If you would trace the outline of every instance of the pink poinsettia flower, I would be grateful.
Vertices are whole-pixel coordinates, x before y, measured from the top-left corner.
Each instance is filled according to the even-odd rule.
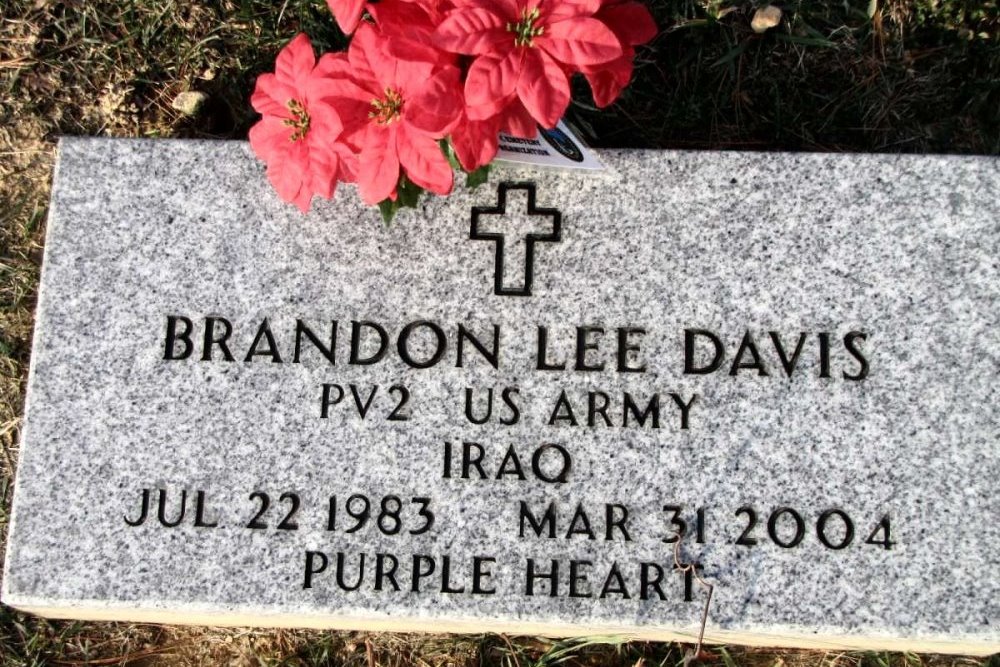
[[[657,27],[652,16],[644,5],[633,0],[605,0],[595,16],[611,29],[619,40],[623,48],[623,55],[617,59],[599,66],[588,66],[581,69],[591,87],[596,105],[602,108],[608,106],[617,99],[621,92],[630,82],[633,70],[634,47],[650,41],[657,35]]]
[[[300,33],[278,54],[275,72],[260,75],[250,102],[263,118],[250,129],[249,138],[252,149],[267,165],[267,176],[280,197],[307,212],[314,195],[331,198],[338,180],[352,180],[353,158],[348,147],[336,141],[344,127],[335,109],[324,97],[332,91],[332,81],[324,72],[325,56],[318,67],[309,38]]]
[[[370,205],[395,198],[402,173],[418,186],[439,194],[449,194],[453,184],[453,171],[437,142],[449,134],[460,120],[461,92],[458,69],[448,64],[402,60],[391,53],[385,38],[370,24],[362,24],[355,34],[346,57],[338,59],[331,67],[337,72],[335,91],[329,99],[336,108],[344,126],[343,136],[358,152],[357,185],[363,200]]]
[[[554,127],[564,113],[571,97],[567,73],[616,60],[623,55],[622,46],[612,30],[593,16],[600,8],[600,0],[455,0],[455,5],[435,32],[435,40],[443,49],[475,57],[466,78],[465,95],[470,119],[478,120],[497,115],[517,99],[537,122],[546,127]]]

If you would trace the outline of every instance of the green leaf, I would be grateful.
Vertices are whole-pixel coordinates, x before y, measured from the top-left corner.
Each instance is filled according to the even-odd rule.
[[[397,201],[400,208],[406,207],[411,208],[415,208],[418,204],[420,197],[423,192],[422,188],[403,177],[401,180],[397,189]]]
[[[404,208],[417,208],[420,198],[424,191],[421,187],[413,183],[403,175],[397,184],[397,197],[395,201],[388,198],[378,203],[379,209],[385,224],[389,226],[398,212]]]
[[[453,169],[457,170],[461,170],[461,166],[452,146],[447,140],[443,139],[438,142],[443,152]]]
[[[466,180],[466,186],[472,189],[474,189],[488,181],[490,169],[490,165],[486,164],[472,172],[467,173]]]
[[[393,219],[399,207],[398,202],[387,198],[379,203],[378,206],[384,223],[387,227],[391,225]]]

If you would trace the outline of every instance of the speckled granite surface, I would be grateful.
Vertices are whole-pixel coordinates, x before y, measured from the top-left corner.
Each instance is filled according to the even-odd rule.
[[[1000,472],[997,377],[1000,366],[1000,162],[986,158],[653,152],[602,152],[615,173],[599,177],[497,170],[488,185],[404,213],[390,230],[346,188],[305,217],[275,198],[245,144],[68,138],[62,142],[52,204],[2,599],[9,604],[52,615],[206,622],[576,633],[617,632],[664,638],[696,635],[706,590],[673,571],[674,504],[689,527],[679,554],[715,585],[706,632],[710,639],[796,645],[920,647],[978,653],[1000,651]],[[526,190],[509,190],[506,222],[493,213],[500,181],[535,183],[537,208],[559,210],[558,242],[552,214],[524,215]],[[506,229],[504,275],[495,276],[494,240],[470,240],[471,207],[481,206],[477,236]],[[495,287],[523,291],[527,232],[536,232],[530,296],[497,295]],[[363,325],[352,361],[352,322],[375,322],[387,332],[382,360],[359,364],[379,351],[374,327]],[[472,424],[463,405],[469,388],[477,421],[494,388],[491,421]],[[565,370],[539,369],[539,327],[545,328],[544,362]],[[140,524],[143,489],[151,502]]]

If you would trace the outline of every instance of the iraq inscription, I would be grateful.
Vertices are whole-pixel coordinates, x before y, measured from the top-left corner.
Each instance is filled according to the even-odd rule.
[[[385,231],[347,190],[306,218],[276,202],[242,144],[65,140],[54,194],[3,596],[9,604],[52,616],[274,625],[628,635],[689,641],[698,635],[710,584],[706,637],[714,641],[989,653],[998,650],[997,406],[994,315],[1000,303],[996,258],[999,175],[995,160],[921,157],[608,152],[600,156],[617,174],[604,178],[510,170],[472,192],[434,200]]]

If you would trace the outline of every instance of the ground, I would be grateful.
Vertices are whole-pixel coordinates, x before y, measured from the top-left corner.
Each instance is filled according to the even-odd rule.
[[[1000,13],[996,0],[786,0],[780,24],[760,35],[750,27],[758,2],[707,0],[648,0],[662,33],[638,55],[634,83],[618,103],[605,111],[594,108],[584,84],[577,87],[569,118],[593,145],[708,149],[1000,153]],[[308,33],[320,49],[338,49],[345,43],[322,0],[179,2],[172,0],[0,0],[0,451],[0,525],[5,529],[15,466],[55,140],[60,135],[244,138],[255,117],[247,101],[256,75],[271,68],[276,50],[300,30]],[[415,635],[217,629],[42,621],[0,606],[0,661],[4,665],[457,665],[680,665],[688,646],[591,640],[556,642],[530,637]],[[703,665],[866,667],[960,665],[1000,667],[1000,660],[902,654],[756,650],[714,647],[698,658]],[[171,106],[181,92],[203,92],[208,100],[190,116]]]

